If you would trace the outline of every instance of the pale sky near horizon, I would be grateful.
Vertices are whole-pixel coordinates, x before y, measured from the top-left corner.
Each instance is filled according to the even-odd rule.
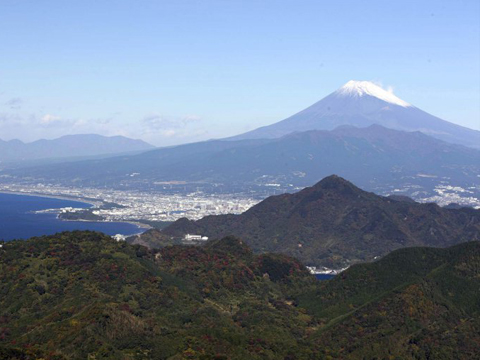
[[[398,97],[434,115],[457,124],[480,130],[480,2],[476,0],[460,1],[404,1],[222,0],[173,0],[169,1],[137,0],[84,0],[80,1],[0,0],[0,140],[17,138],[26,141],[77,133],[94,133],[141,138],[158,146],[163,146],[234,135],[282,120],[319,100],[351,80],[370,80],[392,88]]]

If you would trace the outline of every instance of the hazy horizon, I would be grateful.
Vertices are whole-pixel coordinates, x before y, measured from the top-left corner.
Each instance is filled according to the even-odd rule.
[[[480,130],[480,23],[477,17],[480,7],[477,1],[450,2],[429,1],[418,3],[389,4],[388,8],[381,2],[358,3],[352,1],[321,3],[313,1],[299,2],[208,1],[144,2],[140,4],[120,1],[70,3],[67,7],[60,1],[34,2],[7,2],[0,3],[0,38],[7,54],[0,59],[0,131],[2,140],[19,139],[26,142],[72,134],[120,135],[143,140],[157,146],[167,146],[235,135],[282,120],[311,105],[336,90],[350,80],[369,80],[390,89],[400,98],[437,117],[471,129]]]

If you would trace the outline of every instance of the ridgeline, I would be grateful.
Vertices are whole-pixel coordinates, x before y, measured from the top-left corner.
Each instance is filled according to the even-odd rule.
[[[244,239],[255,252],[268,252],[283,253],[298,259],[307,265],[324,266],[331,268],[339,268],[358,262],[371,261],[399,248],[417,246],[447,247],[462,242],[480,239],[480,211],[469,208],[451,209],[442,208],[433,203],[425,204],[385,197],[364,191],[342,178],[334,175],[323,179],[315,185],[293,194],[284,194],[270,197],[240,215],[226,215],[208,216],[196,221],[180,219],[161,231],[148,231],[137,240],[150,247],[158,247],[173,243],[188,233],[204,235],[210,238],[220,238],[231,235]]]

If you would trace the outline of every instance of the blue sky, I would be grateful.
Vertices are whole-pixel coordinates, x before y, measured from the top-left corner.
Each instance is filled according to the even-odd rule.
[[[233,135],[281,120],[321,99],[350,80],[372,80],[393,88],[398,97],[432,114],[461,125],[480,130],[480,1],[334,1],[280,0],[204,1],[184,0],[158,1],[140,0],[52,1],[0,0],[0,139],[20,138],[25,141],[77,133],[119,134],[144,139],[161,146]]]

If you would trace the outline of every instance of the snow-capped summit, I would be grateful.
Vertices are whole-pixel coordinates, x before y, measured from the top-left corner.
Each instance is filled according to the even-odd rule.
[[[277,138],[295,132],[314,130],[332,130],[340,126],[347,125],[359,127],[365,127],[375,124],[395,130],[410,131],[419,131],[436,138],[449,142],[477,148],[480,148],[480,131],[469,129],[443,120],[427,113],[399,98],[392,93],[369,81],[356,81],[352,80],[334,92],[307,108],[282,121],[230,138],[229,140],[269,138]]]
[[[372,82],[366,81],[359,81],[351,80],[335,92],[339,96],[352,96],[354,97],[371,96],[375,97],[389,103],[404,107],[408,107],[412,105],[402,100],[396,96],[392,92],[385,90]]]

